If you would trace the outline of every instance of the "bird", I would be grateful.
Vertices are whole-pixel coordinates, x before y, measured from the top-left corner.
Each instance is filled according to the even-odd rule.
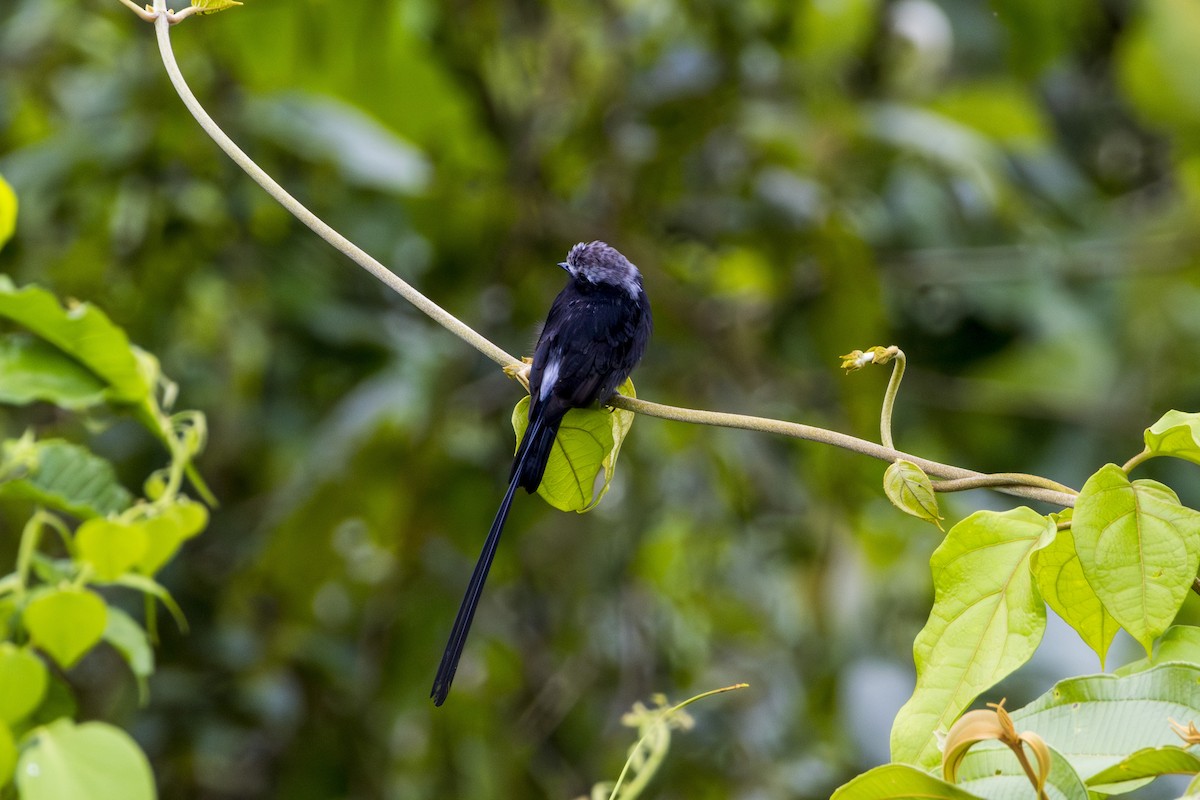
[[[451,631],[430,693],[435,706],[441,706],[447,698],[517,487],[533,494],[541,483],[562,420],[569,410],[606,403],[642,358],[654,325],[640,270],[616,249],[601,241],[574,244],[561,266],[568,274],[568,281],[552,304],[536,344],[528,377],[530,394],[529,423],[516,452],[510,472],[508,487],[486,538]]]

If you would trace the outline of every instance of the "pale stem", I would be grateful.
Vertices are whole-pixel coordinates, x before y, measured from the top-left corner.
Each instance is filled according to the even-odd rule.
[[[885,447],[894,448],[894,443],[891,430],[891,423],[894,404],[906,365],[906,357],[902,350],[894,345],[886,349],[893,355],[894,367],[885,394],[881,411],[881,440]]]

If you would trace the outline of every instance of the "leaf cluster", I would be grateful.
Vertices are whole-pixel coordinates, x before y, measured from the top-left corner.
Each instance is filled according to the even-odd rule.
[[[182,492],[185,476],[202,498],[210,495],[191,465],[204,446],[205,422],[199,412],[168,413],[175,391],[151,355],[130,344],[126,334],[95,306],[75,302],[64,308],[52,294],[36,286],[17,287],[0,275],[0,317],[9,327],[0,329],[0,404],[8,406],[39,404],[98,421],[107,413],[125,414],[139,421],[166,446],[168,464],[146,477],[140,499],[119,483],[112,464],[80,443],[57,438],[38,438],[35,428],[0,442],[0,502],[32,509],[22,531],[14,570],[0,579],[0,783],[28,800],[92,797],[153,798],[157,790],[147,757],[127,733],[105,721],[77,723],[69,672],[91,651],[106,644],[128,664],[144,702],[154,668],[155,602],[163,602],[182,627],[184,618],[172,597],[154,578],[185,542],[208,526],[208,509]],[[145,596],[146,622],[142,623],[121,607],[122,589]],[[16,203],[5,205],[7,186],[0,178],[0,233],[11,232]]]

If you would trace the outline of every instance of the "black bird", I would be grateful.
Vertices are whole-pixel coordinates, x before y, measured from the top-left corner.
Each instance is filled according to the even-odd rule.
[[[562,419],[568,410],[607,402],[641,359],[652,329],[652,315],[639,270],[619,252],[602,241],[575,244],[560,265],[571,277],[552,305],[536,346],[529,374],[530,395],[529,425],[519,446],[510,472],[510,483],[486,539],[452,629],[431,692],[435,705],[440,706],[447,697],[517,486],[533,494],[540,484]]]

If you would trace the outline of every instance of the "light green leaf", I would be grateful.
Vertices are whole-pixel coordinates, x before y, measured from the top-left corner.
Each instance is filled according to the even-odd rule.
[[[1176,745],[1170,745],[1161,747],[1145,748],[1136,751],[1118,763],[1095,774],[1086,782],[1093,791],[1100,790],[1107,794],[1118,793],[1123,790],[1118,785],[1132,781],[1138,781],[1166,774],[1194,774],[1200,772],[1200,756]]]
[[[53,294],[37,286],[16,289],[8,277],[0,274],[0,317],[12,320],[58,348],[109,384],[111,399],[134,404],[150,396],[151,388],[140,369],[135,352],[124,331],[112,323],[101,310],[87,303],[75,305],[68,309],[63,308]]]
[[[23,612],[23,623],[31,638],[32,643],[48,654],[64,669],[69,669],[100,640],[106,627],[107,606],[100,596],[90,591],[70,588],[48,590],[30,602]]]
[[[147,535],[147,548],[137,566],[139,573],[152,576],[175,555],[182,543],[198,534],[206,527],[208,520],[208,510],[200,503],[179,495],[177,502],[166,508],[160,516],[148,519],[142,523]]]
[[[12,778],[15,766],[17,762],[18,753],[12,732],[6,724],[0,722],[0,788],[6,787]]]
[[[155,800],[156,790],[149,762],[134,740],[122,730],[102,722],[89,722],[79,725],[67,719],[60,719],[31,733],[31,743],[22,751],[17,768],[17,784],[23,800],[63,800],[70,798],[93,800]]]
[[[199,10],[200,14],[211,14],[230,9],[234,7],[244,5],[236,0],[192,0],[190,6]]]
[[[1107,610],[1150,653],[1153,640],[1168,628],[1189,591],[1200,564],[1200,512],[1182,506],[1172,489],[1158,482],[1145,480],[1131,482],[1119,466],[1108,464],[1087,480],[1077,499],[1072,523],[1075,545],[1085,577]]]
[[[1200,720],[1200,666],[1171,663],[1128,676],[1096,675],[1068,679],[1060,682],[1035,701],[1011,714],[1017,730],[1036,732],[1066,757],[1080,776],[1090,785],[1094,776],[1126,759],[1132,752],[1145,748],[1179,744],[1180,740],[1170,727],[1169,720]]]
[[[10,185],[0,175],[0,249],[14,234],[18,207],[18,200]]]
[[[1030,781],[1012,750],[999,742],[990,742],[976,745],[960,764],[958,774],[959,785],[964,789],[986,798],[1033,798],[1034,794]],[[1049,746],[1051,766],[1045,789],[1048,796],[1054,800],[1089,800],[1088,790],[1081,778],[1064,755]]]
[[[49,675],[45,665],[30,649],[18,647],[10,642],[0,643],[0,721],[9,725],[19,722],[37,708],[45,693]]]
[[[1156,0],[1151,3],[1139,4],[1131,25],[1121,38],[1114,62],[1122,88],[1132,107],[1147,121],[1182,137],[1193,136],[1200,128],[1200,87],[1194,79],[1200,67],[1200,54],[1194,46],[1200,35],[1200,7],[1189,0]]]
[[[1082,640],[1097,653],[1102,668],[1109,648],[1120,626],[1107,611],[1085,578],[1075,547],[1074,538],[1070,529],[1059,530],[1051,542],[1033,554],[1032,566],[1040,593],[1050,607],[1079,634]]]
[[[1200,664],[1200,628],[1184,625],[1172,625],[1155,644],[1153,655],[1136,660],[1115,670],[1115,674],[1124,675],[1142,671],[1154,666],[1175,661]]]
[[[182,531],[177,521],[168,515],[145,520],[141,525],[146,535],[146,547],[136,566],[141,574],[152,576],[175,555],[183,541]]]
[[[870,770],[858,776],[835,791],[830,800],[912,800],[916,798],[932,800],[975,800],[980,797],[915,767],[901,764],[888,764]]]
[[[107,386],[98,376],[56,347],[26,334],[17,333],[0,337],[0,403],[22,405],[37,401],[50,402],[62,408],[77,410],[97,405],[105,401]]]
[[[140,700],[144,703],[148,698],[148,686],[147,679],[153,674],[155,667],[154,653],[146,630],[121,609],[110,607],[108,611],[107,625],[103,637],[125,660],[137,680]]]
[[[1144,438],[1147,449],[1154,454],[1171,456],[1200,464],[1200,414],[1172,410],[1163,415],[1157,422],[1145,431]]]
[[[177,497],[175,503],[168,507],[164,513],[165,516],[173,520],[180,530],[180,534],[183,540],[192,538],[200,533],[207,527],[209,516],[207,508],[202,504],[181,495]]]
[[[955,525],[931,557],[936,599],[928,621],[913,644],[918,681],[913,695],[896,716],[891,737],[893,761],[931,767],[939,761],[936,733],[947,729],[976,696],[1029,660],[1040,641],[1046,624],[1045,607],[1034,586],[1029,563],[1030,555],[1053,530],[1053,522],[1024,507],[1001,513],[981,510]]]
[[[75,541],[79,556],[85,562],[93,566],[96,578],[102,581],[113,581],[141,561],[147,550],[147,532],[143,523],[127,523],[95,518],[86,521],[76,530]]]
[[[82,518],[101,517],[122,511],[132,503],[132,495],[117,480],[111,464],[78,445],[63,440],[49,439],[34,443],[34,468],[12,480],[0,483],[0,494],[27,498],[51,509],[63,511]]]
[[[608,491],[621,445],[632,424],[634,413],[619,409],[600,408],[596,409],[573,409],[567,413],[559,429],[538,494],[551,505],[563,511],[585,512],[594,508]],[[512,422],[519,443],[527,428],[530,399],[527,395],[514,408]],[[628,380],[618,389],[622,395],[636,397],[632,381]]]
[[[899,459],[888,466],[884,478],[884,490],[892,504],[902,511],[918,518],[931,522],[941,529],[939,508],[931,481],[921,468],[909,461]]]

